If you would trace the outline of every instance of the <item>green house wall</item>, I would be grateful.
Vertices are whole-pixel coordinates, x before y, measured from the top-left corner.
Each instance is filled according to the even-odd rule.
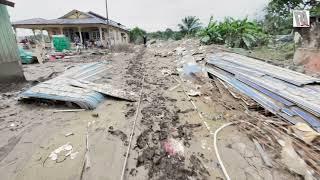
[[[8,8],[4,5],[0,4],[0,82],[6,82],[19,81],[24,80],[24,76],[22,71],[22,67],[21,67],[19,54],[18,52],[18,48],[13,30],[10,22],[10,18],[7,9]]]

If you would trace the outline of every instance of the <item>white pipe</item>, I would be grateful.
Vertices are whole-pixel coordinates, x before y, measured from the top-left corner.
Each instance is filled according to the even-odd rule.
[[[218,150],[217,143],[217,136],[220,131],[225,128],[232,125],[239,123],[240,122],[233,122],[225,124],[215,131],[214,136],[214,145],[215,153],[217,157],[219,163],[224,175],[225,176],[227,180],[231,180],[231,179],[228,174],[226,169],[222,161]]]

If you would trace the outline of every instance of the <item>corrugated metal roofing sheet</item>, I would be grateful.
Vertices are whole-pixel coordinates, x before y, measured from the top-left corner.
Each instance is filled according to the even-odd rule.
[[[320,90],[319,79],[278,67],[250,58],[232,54],[230,53],[220,53],[212,56],[208,61],[206,66],[207,72],[217,77],[226,82],[243,94],[247,95],[269,111],[281,117],[294,124],[297,122],[308,122],[315,130],[320,131]]]
[[[109,84],[98,84],[93,82],[100,79],[104,76],[107,71],[107,63],[100,62],[98,63],[93,63],[80,66],[70,69],[60,76],[48,81],[39,84],[31,88],[24,92],[19,96],[22,98],[34,98],[60,101],[71,102],[75,104],[84,109],[94,109],[105,99],[104,95],[106,95],[130,101],[134,101],[138,98],[136,94],[125,90],[116,88]]]
[[[108,22],[103,18],[99,18],[99,16],[95,15],[92,12],[90,13],[81,12],[89,16],[89,18],[69,19],[65,18],[61,18],[48,20],[41,18],[36,18],[18,21],[11,23],[14,25],[12,26],[23,25],[68,25],[87,24],[101,24],[108,25]],[[126,27],[112,20],[109,20],[109,25],[122,29],[126,31],[127,31]]]
[[[9,20],[9,15],[8,13],[5,5],[0,4],[0,63],[3,62],[9,62],[20,61],[20,59],[18,51],[18,46],[17,46],[14,34]]]
[[[270,76],[279,79],[293,84],[299,86],[301,86],[314,83],[320,83],[320,79],[311,77],[294,71],[276,66],[244,56],[232,53],[218,53],[209,58],[209,59],[208,63],[213,64],[218,66],[217,62],[218,64],[222,59],[223,67],[226,63],[227,62],[231,62],[227,64],[232,67],[230,68],[235,68],[237,72],[238,72],[240,68],[245,68],[246,71],[250,71],[253,73],[257,73]]]
[[[42,99],[62,101],[75,103],[80,107],[84,109],[95,109],[98,105],[100,103],[105,99],[102,94],[94,91],[83,88],[75,87],[69,84],[74,79],[81,79],[90,80],[96,76],[100,76],[103,71],[106,71],[106,63],[92,63],[81,66],[77,67],[71,69],[62,75],[57,77],[53,79],[39,84],[31,88],[24,92],[19,96],[22,98],[38,98]]]
[[[249,81],[263,87],[268,90],[280,96],[285,98],[290,101],[293,102],[301,107],[305,108],[312,112],[317,116],[320,117],[320,93],[319,91],[315,91],[306,87],[303,88],[295,86],[291,84],[285,83],[283,83],[283,81],[266,76],[260,77],[259,78],[255,77],[245,74],[237,75],[235,77],[241,81],[243,80],[248,81]]]

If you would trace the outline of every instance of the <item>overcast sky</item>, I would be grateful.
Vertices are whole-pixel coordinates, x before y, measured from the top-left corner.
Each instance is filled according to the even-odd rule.
[[[109,14],[110,18],[123,24],[129,28],[138,26],[149,31],[163,30],[167,28],[177,29],[177,25],[183,17],[191,15],[199,17],[205,25],[212,14],[218,20],[226,16],[229,16],[241,18],[246,16],[255,17],[260,15],[268,0],[108,0],[109,4]],[[70,11],[74,9],[82,11],[92,11],[105,16],[105,0],[11,0],[16,3],[15,8],[9,8],[9,11],[12,21],[34,18],[39,18],[52,19],[60,17]]]

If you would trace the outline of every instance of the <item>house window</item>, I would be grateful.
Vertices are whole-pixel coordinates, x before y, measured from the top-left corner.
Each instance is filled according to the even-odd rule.
[[[122,42],[126,42],[126,34],[125,33],[121,33]]]
[[[97,38],[97,34],[94,30],[92,33],[92,37],[95,41]]]

